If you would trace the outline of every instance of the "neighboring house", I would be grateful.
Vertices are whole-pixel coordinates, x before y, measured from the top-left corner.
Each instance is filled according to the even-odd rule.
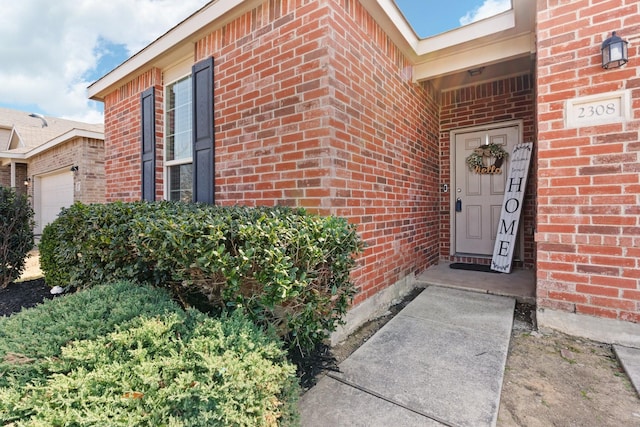
[[[510,11],[434,37],[419,40],[392,0],[220,0],[211,2],[89,87],[89,97],[105,103],[106,200],[195,200],[209,203],[302,206],[317,213],[340,215],[357,224],[368,246],[353,277],[361,291],[355,301],[359,311],[374,313],[416,282],[414,276],[435,263],[449,261],[490,263],[506,181],[505,175],[472,172],[465,162],[475,148],[489,142],[510,151],[517,142],[533,142],[534,150],[515,255],[518,266],[537,271],[537,303],[539,324],[606,341],[640,345],[640,230],[639,189],[640,68],[637,45],[640,40],[640,3],[615,0],[604,3],[514,0]],[[619,69],[601,68],[601,44],[614,30],[632,42],[629,47],[630,62]]]
[[[105,199],[104,146],[104,127],[100,124],[90,124],[32,114],[26,112],[0,108],[0,185],[16,188],[20,192],[26,192],[32,199],[32,203],[35,213],[35,235],[41,234],[44,226],[56,218],[61,208],[70,206],[76,201],[87,203],[103,203]]]

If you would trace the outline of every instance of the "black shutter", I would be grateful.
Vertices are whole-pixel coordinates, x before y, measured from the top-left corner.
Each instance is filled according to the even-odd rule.
[[[141,142],[142,150],[141,168],[142,176],[142,200],[155,201],[155,195],[156,142],[155,121],[155,91],[153,86],[143,92],[141,96],[141,101],[142,107],[141,116],[142,138]]]
[[[213,65],[212,57],[195,64],[192,69],[193,111],[193,201],[213,204],[215,200],[215,177],[214,154],[215,147],[214,132],[214,111],[213,102],[214,96]]]

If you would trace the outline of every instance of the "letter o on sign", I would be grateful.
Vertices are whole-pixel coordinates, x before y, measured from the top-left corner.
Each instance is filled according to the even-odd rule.
[[[504,208],[507,213],[512,213],[516,212],[519,208],[519,203],[518,199],[514,198],[510,198],[512,199],[508,199],[505,203],[505,208]]]

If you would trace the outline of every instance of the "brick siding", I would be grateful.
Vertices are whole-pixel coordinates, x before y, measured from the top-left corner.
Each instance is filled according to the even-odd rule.
[[[136,77],[105,97],[104,103],[105,131],[105,154],[104,167],[106,175],[106,202],[119,201],[135,201],[141,199],[141,93],[153,85],[155,89],[156,101],[156,150],[157,154],[156,173],[156,197],[160,200],[163,196],[163,137],[164,129],[162,71],[154,68]]]
[[[15,169],[16,177],[14,190],[15,189],[18,194],[28,194],[28,188],[24,186],[24,182],[27,176],[26,164],[20,163],[16,163]],[[11,164],[3,166],[0,166],[0,186],[11,187]]]
[[[11,185],[11,165],[6,165],[4,166],[0,166],[0,185],[6,187],[10,187]]]
[[[329,183],[334,192],[332,203],[336,214],[351,218],[360,225],[361,234],[369,246],[362,260],[362,279],[366,284],[359,298],[367,298],[406,276],[417,273],[438,261],[438,151],[437,136],[439,116],[437,92],[428,84],[412,84],[412,66],[359,2],[346,0],[334,5],[330,18],[333,32],[329,45],[331,54],[329,82],[334,111],[332,151],[335,172]]]
[[[74,175],[74,201],[79,201],[85,203],[105,203],[104,145],[104,141],[89,138],[77,137],[58,145],[44,152],[35,155],[29,159],[29,177],[45,174],[61,170],[69,170],[71,166],[78,166],[78,170]],[[32,197],[34,193],[34,184],[33,179],[29,189],[29,193]]]
[[[539,0],[537,17],[538,63],[537,88],[539,157],[538,161],[537,266],[537,299],[538,307],[640,323],[640,181],[639,142],[640,114],[640,70],[638,45],[640,30],[640,5],[637,1],[577,2]],[[631,120],[620,123],[569,128],[565,126],[565,101],[577,97],[627,89],[631,92],[632,104]],[[614,29],[623,39],[633,36],[636,42],[629,44],[630,62],[621,68],[608,70],[601,69],[600,45]]]

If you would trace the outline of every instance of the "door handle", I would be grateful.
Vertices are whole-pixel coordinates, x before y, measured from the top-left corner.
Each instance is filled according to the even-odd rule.
[[[462,210],[462,202],[461,198],[457,198],[456,200],[455,209],[456,212],[461,212]]]

